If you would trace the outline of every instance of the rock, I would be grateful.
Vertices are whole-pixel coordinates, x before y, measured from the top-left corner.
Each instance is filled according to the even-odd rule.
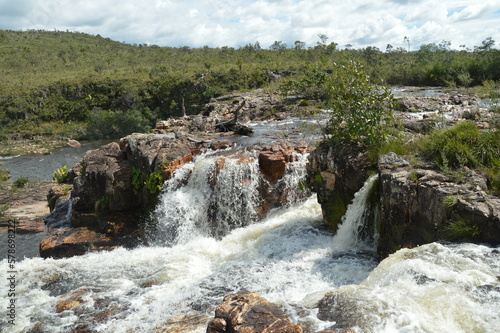
[[[215,318],[208,324],[207,333],[255,333],[259,332],[292,333],[302,333],[303,331],[301,327],[290,322],[287,315],[278,307],[257,294],[249,291],[242,291],[225,297],[222,304],[218,306],[215,312]]]
[[[155,328],[154,333],[180,333],[200,331],[207,326],[207,322],[209,319],[206,315],[197,313],[194,313],[186,315],[179,315],[171,318],[164,323],[158,324]]]
[[[60,313],[65,311],[70,310],[81,304],[85,302],[82,297],[83,296],[89,292],[86,290],[78,290],[68,297],[68,298],[58,301],[56,305],[56,313]]]
[[[413,166],[403,157],[392,153],[379,157],[380,201],[381,208],[380,217],[378,251],[384,256],[402,247],[411,247],[437,241],[442,239],[472,241],[480,243],[485,242],[494,245],[500,244],[500,198],[486,194],[487,186],[483,176],[471,171],[466,175],[467,181],[459,184],[439,170],[427,169]],[[459,237],[450,230],[450,225],[458,220],[469,226],[470,235]]]
[[[285,142],[277,142],[275,145],[263,147],[259,154],[259,166],[261,171],[271,182],[276,183],[279,178],[285,173],[286,165],[291,162],[293,162],[293,156],[294,152],[304,152],[303,148],[304,146],[300,143],[296,144],[292,144]]]
[[[70,139],[68,139],[68,141],[67,146],[73,148],[80,147],[81,145],[81,143],[76,140]]]
[[[71,225],[71,217],[72,200],[68,198],[64,201],[58,200],[55,201],[57,202],[53,208],[51,208],[51,213],[44,218],[44,222],[46,226],[50,229],[68,227]]]
[[[428,133],[435,128],[436,128],[436,122],[432,120],[422,120],[418,121],[409,121],[404,123],[404,128],[409,131],[415,133],[427,134]]]
[[[359,328],[360,332],[369,331],[374,323],[373,314],[385,307],[383,304],[379,305],[370,300],[366,299],[354,289],[347,286],[338,290],[327,293],[319,303],[317,318],[323,321],[332,322],[333,326],[324,331],[316,332],[333,333],[356,333],[355,327]]]
[[[309,186],[312,191],[317,193],[318,201],[321,205],[323,213],[323,221],[335,231],[337,229],[342,217],[345,213],[348,205],[354,197],[354,195],[363,185],[368,176],[369,171],[371,166],[368,157],[367,151],[362,147],[354,145],[344,144],[330,144],[326,142],[322,142],[309,156],[309,164],[307,165],[308,181]]]
[[[49,233],[47,237],[40,242],[39,250],[41,258],[65,258],[83,254],[89,251],[108,250],[121,246],[128,247],[133,247],[138,245],[138,234],[119,237],[113,235],[113,237],[106,234],[95,231],[85,227],[72,228],[66,227]]]
[[[57,204],[66,201],[70,196],[70,192],[72,188],[73,187],[69,184],[58,184],[56,185],[52,186],[47,195],[47,200],[50,211],[52,212]]]

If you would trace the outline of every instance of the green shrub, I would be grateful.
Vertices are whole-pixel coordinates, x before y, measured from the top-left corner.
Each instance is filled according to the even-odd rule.
[[[350,61],[346,66],[337,66],[332,74],[328,79],[328,97],[327,106],[332,110],[332,116],[329,125],[329,130],[334,140],[346,141],[365,144],[370,147],[378,146],[387,141],[393,131],[394,120],[393,116],[394,98],[387,87],[378,87],[370,83],[370,79],[363,71],[360,65]]]
[[[149,173],[143,173],[139,168],[133,167],[132,170],[132,184],[133,190],[136,195],[140,193],[145,189],[151,194],[155,194],[161,191],[163,184],[165,180],[163,176],[163,173],[159,170]]]
[[[13,186],[17,188],[22,188],[26,186],[29,182],[29,178],[25,176],[21,177],[19,177],[15,182],[14,180]]]
[[[53,173],[53,180],[60,184],[68,181],[68,172],[67,167],[68,166],[64,165],[63,166],[59,168],[55,171]]]
[[[444,198],[443,197],[442,203],[443,207],[448,210],[455,206],[459,199],[459,197],[458,196],[450,195]]]
[[[6,169],[0,168],[0,184],[1,184],[6,181],[11,177],[10,175],[10,171]],[[2,166],[2,163],[0,163],[0,166]]]
[[[424,155],[434,160],[441,169],[446,170],[450,168],[456,168],[465,167],[476,168],[482,166],[489,166],[493,165],[494,160],[500,156],[500,133],[491,131],[481,132],[474,123],[467,121],[463,121],[448,129],[442,130],[436,130],[424,139],[422,150]]]
[[[477,238],[480,234],[480,230],[478,226],[466,221],[462,219],[453,220],[448,222],[446,226],[444,227],[444,231],[443,235],[447,239],[455,241],[458,240],[472,240]]]
[[[87,132],[89,136],[95,139],[115,138],[131,134],[131,133],[138,132],[144,133],[150,131],[152,126],[151,113],[147,110],[131,109],[127,111],[115,110],[106,110],[94,109],[90,114],[87,128]]]

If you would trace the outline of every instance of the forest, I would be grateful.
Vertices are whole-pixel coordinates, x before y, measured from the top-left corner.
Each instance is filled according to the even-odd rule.
[[[30,30],[26,31],[0,30],[0,141],[36,136],[70,138],[79,140],[116,137],[136,131],[148,132],[157,120],[179,115],[199,113],[201,107],[212,98],[233,92],[260,88],[280,90],[276,77],[287,77],[281,84],[290,84],[296,77],[299,82],[310,81],[309,85],[322,76],[334,72],[339,65],[356,62],[368,76],[372,84],[387,86],[397,85],[459,87],[467,88],[480,85],[485,93],[497,91],[500,83],[500,50],[496,49],[494,40],[487,38],[473,49],[451,50],[449,41],[424,45],[415,51],[388,46],[383,51],[374,46],[361,49],[341,48],[334,42],[328,42],[328,36],[321,35],[316,45],[306,48],[304,43],[298,40],[291,47],[278,40],[269,46],[262,46],[257,42],[237,48],[224,46],[216,48],[164,47],[146,44],[132,45],[97,36],[76,32]],[[312,93],[308,98],[321,100],[323,96]]]

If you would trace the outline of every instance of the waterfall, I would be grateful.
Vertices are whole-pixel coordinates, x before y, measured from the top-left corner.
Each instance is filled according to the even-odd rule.
[[[162,200],[156,212],[156,227],[150,230],[157,235],[157,245],[129,249],[121,248],[62,259],[29,258],[16,262],[15,300],[16,316],[15,325],[10,325],[8,315],[0,316],[0,330],[15,333],[34,331],[61,333],[80,331],[129,333],[179,331],[164,325],[182,321],[183,316],[196,315],[202,319],[181,332],[203,333],[224,296],[242,290],[252,290],[274,303],[279,302],[292,320],[312,332],[354,326],[357,332],[496,332],[500,326],[498,311],[500,305],[500,249],[470,244],[430,244],[412,249],[402,249],[379,263],[371,253],[351,252],[338,255],[338,250],[358,249],[364,244],[359,235],[368,196],[376,178],[370,178],[351,205],[332,246],[332,233],[322,225],[321,209],[314,195],[284,207],[277,208],[264,219],[255,222],[242,220],[252,217],[260,200],[245,206],[239,200],[240,196],[252,199],[255,187],[276,192],[288,201],[296,194],[296,179],[301,177],[304,156],[299,156],[278,184],[270,186],[257,172],[253,153],[231,154],[224,152],[206,152],[182,167],[165,184]],[[215,217],[232,222],[227,213],[246,226],[235,228],[218,237],[212,237],[207,217],[216,203],[228,211]],[[4,257],[0,262],[0,280],[5,281],[2,291],[5,308],[11,274],[8,259]],[[323,309],[319,309],[320,301],[328,292],[333,302],[321,302]],[[223,184],[238,193],[228,193],[216,186]]]
[[[147,233],[151,243],[157,245],[164,245],[183,244],[195,238],[208,236],[221,237],[227,234],[230,230],[251,224],[264,217],[273,203],[285,206],[292,204],[306,197],[307,193],[302,193],[298,187],[298,183],[306,174],[305,167],[307,160],[307,154],[294,154],[294,160],[287,165],[285,173],[276,184],[272,184],[261,175],[257,153],[239,149],[229,149],[222,151],[208,151],[196,157],[193,162],[188,163],[177,169],[172,178],[166,181],[163,192],[160,197],[160,202],[155,211]]]
[[[368,177],[363,186],[356,194],[351,204],[347,208],[346,214],[342,218],[341,223],[336,234],[333,238],[333,248],[335,252],[343,252],[359,250],[374,250],[372,246],[363,239],[363,230],[366,224],[370,208],[368,202],[371,190],[378,178],[377,174]]]

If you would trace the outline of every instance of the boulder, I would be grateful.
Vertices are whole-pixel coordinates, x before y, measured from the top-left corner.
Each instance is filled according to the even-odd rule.
[[[287,333],[302,333],[303,331],[301,327],[290,322],[288,316],[277,306],[269,302],[261,296],[255,293],[247,291],[242,291],[225,297],[222,304],[218,306],[215,312],[215,318],[208,323],[207,333],[258,333],[262,332]]]
[[[294,153],[304,153],[308,150],[306,142],[291,143],[282,141],[270,146],[264,146],[259,152],[259,166],[261,171],[272,183],[276,183],[279,178],[284,174],[288,163],[293,162],[294,158]]]
[[[362,327],[364,330],[370,321],[367,317],[376,311],[371,303],[361,298],[357,298],[355,291],[353,296],[350,292],[334,291],[326,294],[318,304],[318,312],[317,316],[320,320],[333,323],[332,327],[326,330],[318,332],[316,333],[354,333],[357,331],[352,327]]]
[[[371,166],[367,152],[363,147],[355,145],[342,143],[331,143],[324,141],[310,154],[307,168],[308,178],[307,182],[311,190],[317,193],[318,201],[321,205],[324,223],[336,231],[343,215],[345,214],[348,205],[353,199],[356,192],[361,188],[368,177]]]
[[[43,258],[53,257],[51,258],[65,258],[84,254],[89,251],[108,250],[121,246],[128,247],[133,247],[138,245],[138,234],[130,234],[122,236],[112,235],[96,231],[86,227],[79,227],[77,228],[68,227],[60,229],[54,230],[48,233],[47,237],[40,242],[39,249],[40,256]]]

